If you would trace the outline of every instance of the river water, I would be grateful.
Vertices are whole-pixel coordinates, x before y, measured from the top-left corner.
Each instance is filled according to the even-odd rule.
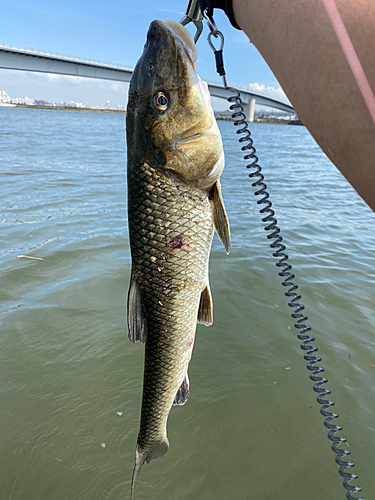
[[[128,342],[126,327],[126,303],[130,266],[126,203],[126,159],[124,115],[0,108],[1,259],[0,306],[0,500],[116,500],[128,498],[140,415],[144,346]],[[315,395],[278,272],[261,220],[231,122],[219,122],[226,153],[226,167],[222,177],[223,194],[231,225],[233,250],[228,257],[215,235],[210,264],[210,280],[214,303],[214,325],[209,328],[199,325],[190,370],[191,394],[186,406],[172,408],[168,424],[169,453],[143,467],[136,486],[136,500],[164,500],[243,499],[282,500],[345,499],[345,493]],[[366,500],[372,499],[375,491],[374,461],[375,427],[375,364],[374,215],[326,158],[304,128],[253,123],[251,129],[293,265],[332,394],[348,443]],[[21,256],[31,256],[46,260],[31,260]]]

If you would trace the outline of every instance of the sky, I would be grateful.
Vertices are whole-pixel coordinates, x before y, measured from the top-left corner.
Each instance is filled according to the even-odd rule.
[[[185,13],[188,1],[145,0],[101,1],[93,0],[65,1],[2,0],[0,24],[0,42],[24,46],[108,62],[134,67],[142,52],[149,24],[154,19],[172,19],[178,22]],[[126,106],[128,83],[41,73],[6,70],[0,68],[0,90],[4,90],[12,97],[26,97],[54,102],[69,101],[82,102],[88,105],[105,105],[108,99],[112,105]],[[233,29],[223,11],[215,10],[214,19],[225,40],[224,59],[228,85],[247,87],[250,83],[251,89],[273,97],[282,97],[284,94],[272,72],[243,32]],[[210,82],[222,82],[215,69],[214,55],[207,42],[208,29],[206,25],[197,45],[198,55],[197,67],[200,78]],[[225,100],[213,99],[213,109],[226,109]]]

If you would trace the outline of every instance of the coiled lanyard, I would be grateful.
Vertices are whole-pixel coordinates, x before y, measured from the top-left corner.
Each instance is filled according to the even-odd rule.
[[[346,499],[351,500],[366,500],[362,498],[358,499],[351,495],[362,491],[361,486],[355,486],[348,484],[353,480],[358,478],[357,474],[347,472],[347,470],[355,466],[354,462],[342,460],[350,454],[349,450],[340,449],[339,445],[346,442],[346,438],[336,435],[343,428],[333,423],[340,415],[328,410],[335,404],[333,400],[323,399],[332,392],[327,388],[322,386],[328,382],[327,378],[319,376],[325,369],[317,364],[323,359],[315,354],[319,349],[311,343],[316,339],[307,333],[311,331],[311,326],[305,324],[309,317],[301,312],[306,308],[300,301],[302,296],[297,291],[299,286],[294,282],[295,276],[291,271],[293,266],[288,262],[289,256],[285,253],[286,247],[280,234],[280,230],[264,179],[261,168],[258,163],[258,159],[246,118],[240,93],[236,88],[228,86],[224,66],[223,56],[224,36],[217,28],[213,19],[206,11],[202,13],[199,7],[198,0],[190,0],[188,6],[186,14],[180,22],[183,26],[191,22],[195,25],[197,29],[194,39],[196,44],[203,30],[202,19],[206,19],[209,29],[208,42],[214,53],[217,72],[222,78],[224,88],[234,95],[228,97],[229,108],[234,125],[237,129],[235,134],[240,135],[239,141],[246,163],[246,169],[253,169],[248,176],[253,180],[252,187],[256,189],[253,194],[262,198],[257,200],[257,204],[262,206],[258,211],[263,215],[262,222],[267,224],[264,229],[268,232],[267,239],[273,240],[270,246],[273,251],[272,255],[278,259],[276,266],[281,269],[278,274],[283,278],[282,285],[288,288],[284,295],[289,299],[288,306],[294,309],[291,315],[295,321],[294,326],[299,332],[297,336],[302,342],[300,346],[305,353],[304,358],[307,362],[307,369],[311,372],[310,378],[315,383],[313,389],[318,394],[317,401],[321,405],[320,412],[325,418],[324,425],[329,430],[328,437],[332,442],[332,449],[336,455],[335,460],[339,467],[339,473],[344,478],[343,485],[346,490]],[[213,42],[213,38],[220,39],[220,47],[216,49]]]

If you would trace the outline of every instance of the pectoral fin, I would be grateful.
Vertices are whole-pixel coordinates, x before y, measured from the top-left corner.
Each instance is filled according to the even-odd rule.
[[[141,298],[140,287],[132,274],[128,297],[127,317],[128,323],[128,335],[130,340],[134,343],[138,341],[145,343],[147,336],[147,322]]]
[[[213,321],[213,306],[211,294],[210,289],[208,283],[207,285],[201,294],[199,307],[198,310],[197,322],[208,326],[212,325]]]
[[[229,224],[223,201],[221,194],[221,189],[220,182],[217,180],[210,190],[209,198],[213,215],[214,226],[217,233],[219,237],[223,244],[227,254],[229,254],[231,248],[230,231]]]

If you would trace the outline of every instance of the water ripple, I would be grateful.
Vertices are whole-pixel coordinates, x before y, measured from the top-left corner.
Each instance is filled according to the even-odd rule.
[[[12,500],[116,500],[128,498],[140,412],[144,346],[129,344],[126,329],[126,300],[130,266],[126,205],[124,116],[0,108],[0,127],[7,139],[0,144],[2,199],[0,249],[1,276],[0,293],[0,421],[3,432],[1,473],[3,497]],[[221,183],[232,230],[232,253],[228,257],[215,236],[210,265],[210,279],[214,302],[214,325],[210,328],[198,326],[196,344],[190,368],[191,394],[187,405],[171,410],[168,429],[171,448],[164,458],[144,467],[137,483],[137,497],[168,500],[248,498],[249,493],[263,499],[311,500],[320,496],[323,484],[326,498],[338,499],[342,491],[299,345],[271,252],[231,124],[220,122],[227,159]],[[253,124],[253,134],[274,203],[336,401],[365,492],[375,491],[372,469],[375,433],[372,423],[375,410],[374,274],[374,215],[319,150],[305,128]],[[41,261],[18,258],[19,254],[46,259]]]

